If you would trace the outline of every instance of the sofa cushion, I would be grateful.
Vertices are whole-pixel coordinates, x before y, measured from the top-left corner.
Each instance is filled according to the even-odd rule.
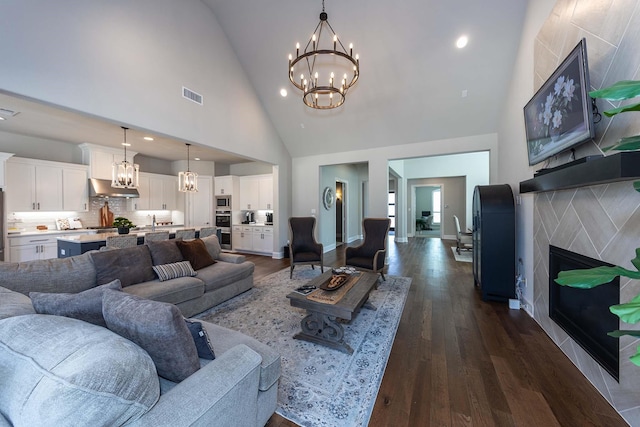
[[[201,297],[205,291],[204,282],[196,277],[182,277],[161,282],[157,279],[152,281],[136,284],[125,288],[124,291],[132,295],[147,299],[174,304],[178,304],[183,302]]]
[[[265,344],[262,343],[253,338],[236,331],[208,322],[202,320],[202,325],[211,339],[211,341],[219,356],[238,344],[244,344],[256,352],[262,357],[260,377],[259,390],[265,391],[278,381],[281,373],[281,361],[280,354]]]
[[[30,292],[65,292],[76,293],[94,287],[96,283],[96,271],[90,254],[86,253],[78,256],[16,263],[9,262],[0,264],[0,286],[22,293],[26,295]]]
[[[202,326],[202,322],[185,319],[186,324],[190,332],[196,346],[199,358],[209,360],[215,360],[215,353],[212,345],[208,335],[206,331]]]
[[[139,245],[134,247],[113,250],[93,252],[91,254],[95,266],[98,285],[105,284],[119,278],[123,288],[134,284],[148,281],[156,279],[152,267],[152,262],[150,253],[147,245]]]
[[[171,304],[148,300],[124,293],[106,289],[103,296],[103,314],[108,328],[113,331],[139,345],[150,355],[156,366],[158,375],[175,382],[180,382],[201,368],[196,347],[190,333],[178,308]]]
[[[21,293],[0,287],[0,319],[28,314],[34,314],[36,313],[29,297]]]
[[[29,296],[36,312],[40,314],[49,314],[74,318],[100,326],[106,327],[102,312],[102,297],[105,289],[122,290],[120,281],[117,279],[107,284],[103,285],[74,294],[68,293],[49,293],[31,292]]]
[[[146,243],[151,254],[153,265],[161,265],[183,261],[183,257],[174,239],[159,241],[151,241]]]
[[[218,259],[221,252],[221,247],[219,243],[218,237],[215,235],[211,235],[201,239],[205,245],[207,250],[213,259]]]
[[[204,288],[206,293],[216,290],[234,283],[252,275],[254,271],[255,266],[252,262],[247,262],[240,264],[233,264],[225,262],[218,262],[215,264],[198,270],[198,276],[197,277],[205,283]]]
[[[120,425],[135,420],[148,411],[158,400],[160,391],[158,379],[152,360],[139,346],[106,329],[75,319],[57,316],[34,314],[0,320],[0,411],[14,425],[36,426],[53,425]]]
[[[179,262],[159,265],[155,265],[152,267],[157,276],[160,281],[164,281],[177,278],[184,277],[193,277],[197,274],[192,267],[189,261],[181,261]]]
[[[198,270],[213,264],[216,262],[209,253],[204,243],[201,239],[196,239],[192,240],[177,240],[176,243],[184,259],[189,261],[194,269]]]

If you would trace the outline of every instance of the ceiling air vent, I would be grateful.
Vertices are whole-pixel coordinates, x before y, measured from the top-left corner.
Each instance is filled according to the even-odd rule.
[[[182,87],[182,95],[183,97],[200,105],[203,105],[203,96],[185,87]]]

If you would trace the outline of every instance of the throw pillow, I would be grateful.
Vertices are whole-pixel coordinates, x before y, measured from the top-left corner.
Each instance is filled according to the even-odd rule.
[[[185,319],[186,324],[191,334],[195,344],[199,357],[203,359],[214,360],[215,358],[215,354],[211,343],[208,335],[206,331],[202,326],[201,322],[193,321]]]
[[[69,220],[65,218],[63,219],[56,219],[56,225],[58,230],[68,230],[70,227]]]
[[[205,244],[207,250],[213,259],[218,259],[221,252],[221,248],[219,242],[218,237],[214,235],[208,236],[201,239]]]
[[[189,276],[190,277],[196,276],[196,273],[192,267],[189,261],[182,261],[174,263],[160,265],[156,265],[152,267],[158,277],[160,281],[164,281],[176,278]]]
[[[173,382],[179,382],[187,378],[200,368],[200,364],[196,347],[182,315],[177,307],[172,304],[143,299],[126,293],[106,290],[103,296],[103,315],[108,328],[112,331],[136,343],[146,351],[154,362],[159,375]]]
[[[146,243],[151,254],[153,265],[161,265],[183,261],[183,257],[177,245],[175,240],[171,239],[170,240],[158,241],[150,241]]]
[[[188,241],[177,240],[176,243],[184,259],[189,261],[194,269],[198,270],[213,264],[216,262],[209,253],[203,241],[200,238]]]
[[[85,321],[100,326],[106,327],[102,312],[102,297],[105,289],[122,290],[120,281],[117,279],[107,284],[95,287],[79,293],[52,293],[30,292],[29,294],[33,307],[38,314],[49,314],[73,318]]]
[[[107,283],[119,278],[123,288],[134,284],[155,280],[156,276],[152,268],[152,262],[149,250],[146,245],[138,245],[140,246],[113,250],[92,252],[91,256],[93,260],[96,271],[96,279],[98,285]]]

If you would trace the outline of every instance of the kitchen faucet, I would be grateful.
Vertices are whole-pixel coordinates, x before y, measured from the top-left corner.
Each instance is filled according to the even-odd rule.
[[[156,218],[155,213],[152,217],[152,231],[155,231],[156,223]]]

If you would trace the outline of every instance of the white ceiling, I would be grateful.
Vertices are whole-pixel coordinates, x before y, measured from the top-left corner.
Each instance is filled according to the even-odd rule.
[[[292,157],[329,153],[491,133],[496,132],[517,51],[527,0],[446,0],[405,0],[398,2],[371,0],[326,0],[325,8],[332,26],[345,45],[354,43],[354,52],[360,55],[360,80],[349,92],[345,104],[337,109],[325,111],[314,110],[305,106],[293,85],[288,81],[287,55],[294,52],[296,41],[304,45],[317,24],[322,7],[322,0],[282,0],[267,2],[260,0],[202,0],[215,14],[261,101]],[[21,112],[10,120],[0,121],[0,131],[15,133],[75,143],[87,142],[121,148],[122,132],[118,124],[0,93],[0,107]],[[140,129],[130,129],[126,139],[134,145],[129,149],[150,157],[171,160],[186,159],[185,143]],[[232,154],[193,145],[190,156],[230,164],[249,161]],[[468,46],[462,50],[455,48],[455,41],[462,33],[470,38]],[[156,138],[151,144],[141,140],[146,134]],[[284,98],[278,93],[285,87],[290,94]],[[462,91],[467,91],[468,97],[462,97]]]

